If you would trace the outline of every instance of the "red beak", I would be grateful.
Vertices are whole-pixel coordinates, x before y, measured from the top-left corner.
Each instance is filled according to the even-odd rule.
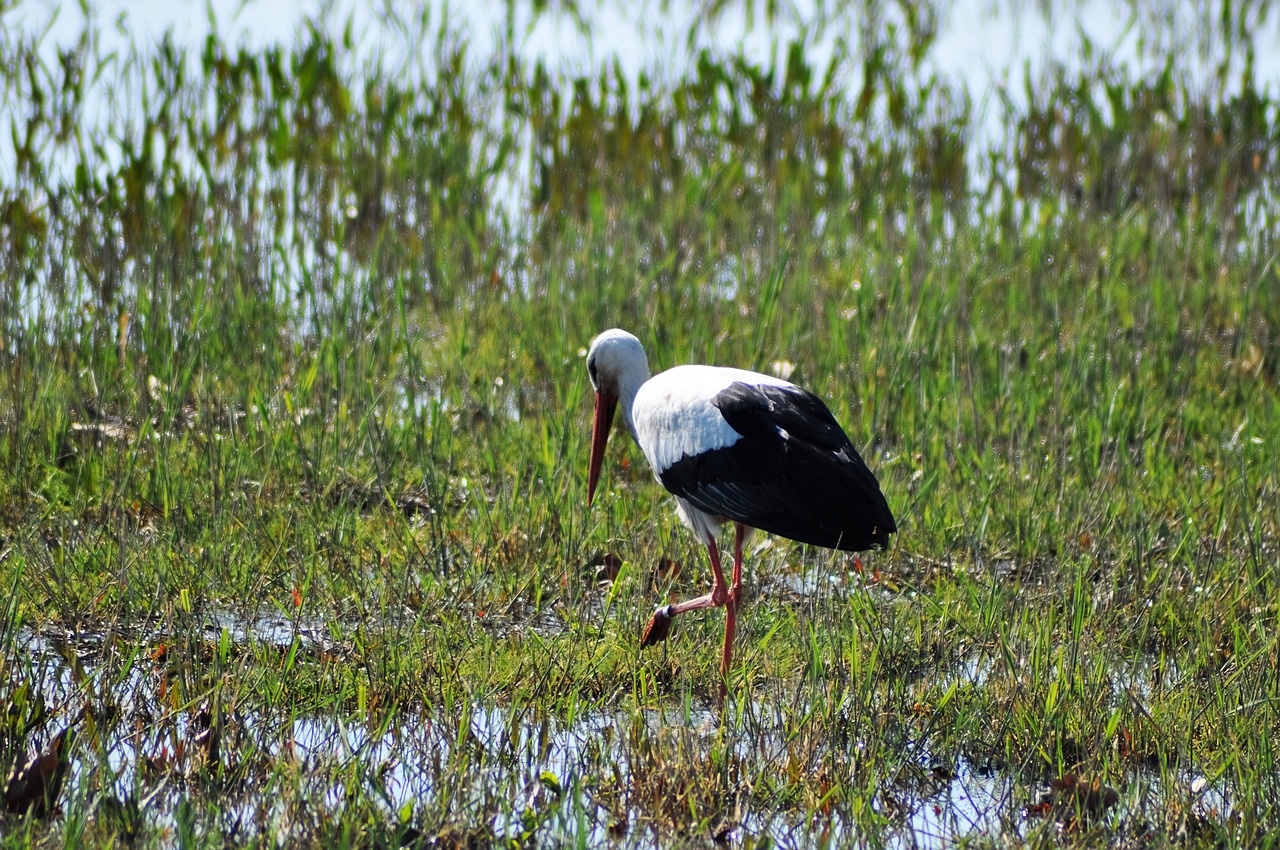
[[[595,405],[589,469],[588,490],[588,504],[591,504],[601,471],[604,452],[610,432],[618,400],[616,396],[597,391],[595,395]]]

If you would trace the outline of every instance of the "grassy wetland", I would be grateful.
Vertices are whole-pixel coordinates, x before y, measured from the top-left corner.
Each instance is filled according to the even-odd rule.
[[[988,93],[923,70],[942,20],[927,3],[838,5],[763,60],[735,50],[692,52],[686,66],[634,75],[609,62],[566,73],[521,55],[515,3],[491,54],[446,20],[389,13],[378,24],[418,51],[410,64],[369,58],[344,22],[301,22],[292,40],[256,49],[214,34],[192,47],[169,38],[105,48],[109,9],[55,51],[37,30],[0,26],[6,162],[0,162],[0,587],[0,847],[444,846],[1001,846],[1248,847],[1280,844],[1280,635],[1276,570],[1280,559],[1280,91],[1256,74],[1249,33],[1280,28],[1271,7],[1227,4],[1194,22],[1219,61],[1154,40],[1155,70],[1110,62],[1096,50]],[[779,369],[824,397],[877,474],[901,529],[889,550],[853,557],[756,535],[727,706],[715,712],[722,613],[686,615],[665,645],[641,652],[638,635],[656,603],[705,591],[710,568],[633,444],[615,438],[594,508],[585,509],[590,393],[583,358],[592,335],[614,325],[638,334],[656,370],[687,361]],[[521,14],[575,17],[599,7],[564,2]],[[1121,5],[1133,28],[1161,27],[1159,15]],[[767,25],[773,5],[751,3],[752,18]]]

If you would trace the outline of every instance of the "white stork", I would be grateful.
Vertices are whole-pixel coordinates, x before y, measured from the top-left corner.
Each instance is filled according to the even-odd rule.
[[[588,484],[588,504],[592,502],[616,408],[621,404],[624,424],[643,452],[659,482],[676,497],[678,515],[707,547],[715,581],[709,594],[657,608],[646,628],[640,645],[649,646],[666,639],[674,616],[696,608],[726,607],[726,624],[721,663],[721,699],[726,692],[741,586],[742,546],[753,527],[809,544],[850,551],[886,546],[897,526],[876,479],[824,403],[817,396],[785,380],[751,371],[698,365],[677,366],[650,378],[646,355],[638,338],[624,330],[610,329],[593,339],[586,362],[596,395]],[[718,530],[725,521],[735,524],[732,582],[726,581],[716,544]]]

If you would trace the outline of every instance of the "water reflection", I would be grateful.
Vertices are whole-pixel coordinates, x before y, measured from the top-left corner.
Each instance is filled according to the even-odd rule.
[[[5,658],[6,666],[41,695],[64,726],[77,706],[85,705],[95,731],[73,755],[66,798],[107,795],[155,830],[174,830],[191,788],[212,782],[224,804],[219,828],[287,842],[303,834],[292,804],[271,789],[283,781],[318,811],[341,813],[357,798],[365,799],[390,825],[444,810],[453,822],[474,824],[487,841],[499,841],[535,830],[541,843],[577,840],[633,847],[669,846],[673,814],[651,795],[665,771],[677,781],[721,781],[706,759],[722,749],[742,777],[688,825],[736,840],[767,838],[780,847],[811,847],[860,839],[860,828],[839,806],[809,812],[749,789],[787,770],[792,746],[779,724],[758,722],[773,715],[763,701],[723,727],[717,714],[693,705],[637,710],[591,708],[564,715],[520,705],[470,701],[403,712],[388,719],[357,713],[273,713],[220,703],[212,693],[174,702],[166,684],[171,675],[155,647],[166,631],[155,623],[135,664],[125,660],[130,642],[103,634],[21,634]],[[872,803],[887,831],[879,839],[888,847],[946,847],[965,840],[1020,841],[1043,825],[1045,815],[1034,814],[1054,792],[1032,777],[976,764],[963,755],[933,752],[924,739],[904,743],[899,761],[874,783]],[[1110,821],[1120,824],[1154,807],[1174,805],[1228,817],[1232,806],[1224,788],[1190,769],[1170,774],[1139,766],[1125,777]],[[209,622],[219,641],[277,646],[321,639],[307,626],[267,616],[240,617],[222,611]],[[970,687],[989,674],[988,665],[976,660],[953,672]]]
[[[798,2],[775,18],[748,13],[746,4],[729,4],[713,17],[705,13],[706,4],[692,1],[578,4],[578,17],[555,6],[536,14],[532,3],[481,2],[372,5],[346,0],[294,4],[217,0],[204,4],[142,0],[130,3],[68,4],[18,4],[2,13],[7,31],[41,39],[42,55],[51,65],[91,27],[96,27],[96,53],[102,57],[148,51],[164,38],[196,57],[210,34],[218,34],[228,45],[256,50],[296,45],[309,24],[339,36],[351,47],[340,61],[354,76],[374,65],[431,81],[440,68],[438,31],[453,31],[476,69],[505,50],[506,31],[517,34],[512,48],[530,69],[539,63],[564,80],[598,77],[606,68],[616,68],[634,92],[646,77],[671,82],[689,73],[703,50],[717,56],[737,54],[761,67],[785,67],[787,45],[802,41],[810,67],[825,68],[841,50],[868,51],[880,33],[909,29],[900,7],[876,8],[869,18],[855,11],[819,14],[822,2]],[[1070,76],[1115,68],[1132,80],[1160,74],[1170,56],[1177,56],[1180,71],[1198,88],[1220,87],[1230,96],[1248,80],[1280,80],[1280,28],[1246,21],[1227,39],[1207,35],[1223,17],[1216,5],[1177,4],[1162,15],[1145,12],[1122,0],[1099,0],[1065,5],[963,0],[934,9],[936,31],[915,71],[920,81],[936,79],[967,93],[978,107],[969,171],[978,182],[989,151],[1007,141],[1009,116],[1027,109],[1028,81],[1039,84],[1057,67]],[[125,107],[108,87],[87,98],[86,135]],[[504,171],[500,203],[522,197],[528,185]],[[863,83],[859,61],[844,69],[843,89],[855,98]],[[0,164],[12,162],[12,138],[0,135]]]

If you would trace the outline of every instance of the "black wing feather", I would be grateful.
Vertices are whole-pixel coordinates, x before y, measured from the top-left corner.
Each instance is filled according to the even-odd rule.
[[[712,402],[742,439],[732,446],[683,458],[661,473],[663,486],[708,514],[725,517],[799,542],[852,551],[887,545],[896,524],[875,477],[821,399],[798,387],[734,383],[716,395]]]

